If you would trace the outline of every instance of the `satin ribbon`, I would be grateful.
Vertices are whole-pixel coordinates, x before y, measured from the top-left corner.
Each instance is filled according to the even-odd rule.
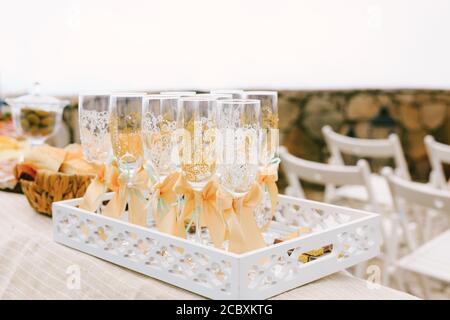
[[[188,219],[192,218],[193,213],[196,208],[196,205],[200,207],[200,211],[196,213],[200,215],[199,220],[201,226],[205,226],[208,228],[211,239],[216,248],[221,248],[225,239],[226,227],[225,222],[220,212],[217,207],[217,184],[213,181],[208,182],[201,191],[195,191],[181,174],[175,186],[175,192],[184,196],[184,204],[183,209],[179,218],[179,223],[183,223]]]
[[[85,194],[79,207],[80,208],[91,212],[95,212],[101,206],[103,196],[106,191],[106,168],[104,164],[95,164],[94,166],[96,170],[96,176],[91,182],[86,190]]]
[[[234,198],[229,194],[218,190],[218,207],[223,213],[228,226],[228,232],[227,236],[229,240],[229,244],[228,251],[236,253],[242,253],[261,248],[266,246],[261,231],[258,227],[254,215],[254,211],[262,199],[263,194],[259,184],[255,183],[247,194],[241,198]]]
[[[177,209],[176,205],[177,201],[177,196],[174,187],[180,175],[179,173],[172,173],[161,182],[154,184],[152,198],[152,209],[155,222],[159,231],[171,234],[180,237],[185,238],[184,225],[179,221],[179,217],[177,215]]]
[[[108,203],[103,210],[103,214],[116,219],[120,218],[125,210],[127,204],[128,202],[128,221],[133,224],[144,226],[147,226],[147,209],[148,203],[145,196],[146,191],[148,188],[148,177],[145,171],[141,169],[137,172],[132,181],[131,185],[128,185],[128,181],[124,175],[120,175],[116,166],[112,166],[112,172],[110,182],[110,189],[115,192],[114,196]]]
[[[266,186],[270,197],[271,205],[271,209],[272,217],[274,216],[277,205],[278,199],[278,190],[276,182],[278,179],[278,164],[272,164],[262,169],[258,174],[257,181],[262,187]],[[268,230],[267,229],[270,223],[270,221],[260,229],[264,230]]]

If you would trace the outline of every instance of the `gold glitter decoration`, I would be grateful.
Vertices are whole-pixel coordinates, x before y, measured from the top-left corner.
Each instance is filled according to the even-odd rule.
[[[212,134],[211,130],[215,127],[215,123],[212,121],[196,121],[192,118],[187,122],[185,123],[184,128],[189,134],[182,139],[179,150],[181,165],[182,170],[188,180],[192,182],[201,182],[210,178],[216,172],[216,162],[214,149],[215,145],[215,134]],[[190,155],[184,153],[190,151]]]
[[[276,129],[278,129],[278,125],[279,121],[278,114],[274,113],[273,112],[268,110],[269,111],[263,112],[262,120],[262,124],[263,128]]]
[[[112,116],[110,122],[112,147],[115,157],[124,161],[134,161],[143,156],[143,143],[141,133],[141,126],[140,121],[141,117],[139,113],[131,113],[122,117]]]

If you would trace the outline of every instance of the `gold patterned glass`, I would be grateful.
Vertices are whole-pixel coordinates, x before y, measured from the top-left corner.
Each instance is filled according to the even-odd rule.
[[[209,97],[198,98],[196,97],[185,97],[179,99],[178,106],[178,130],[183,133],[178,139],[179,155],[182,173],[195,190],[201,190],[215,173],[216,169],[215,138],[215,130],[217,126],[217,112],[216,99]]]
[[[146,165],[151,165],[153,170],[157,176],[156,178],[161,181],[170,174],[174,172],[176,168],[176,160],[175,132],[177,128],[178,97],[174,96],[154,95],[149,95],[143,98],[143,113],[142,128],[144,147],[144,157],[146,161]]]
[[[255,99],[261,101],[261,123],[260,146],[260,166],[265,167],[276,159],[278,152],[279,143],[278,120],[278,116],[277,91],[246,91],[244,95],[246,99]]]
[[[224,100],[218,101],[218,107],[219,113],[218,122],[219,142],[217,146],[218,160],[218,167],[217,174],[220,187],[231,194],[235,198],[243,197],[250,189],[257,179],[258,167],[259,142],[260,116],[260,100],[249,100],[235,99],[233,100]]]
[[[128,94],[113,94],[110,98],[110,132],[113,154],[118,163],[120,172],[126,175],[129,183],[141,165],[143,158],[142,125],[141,127],[142,117],[142,104],[144,94],[136,93],[130,93]]]
[[[201,191],[216,173],[216,155],[215,151],[217,120],[217,110],[216,99],[209,97],[184,97],[179,99],[178,106],[178,119],[177,123],[178,129],[178,134],[177,138],[181,173],[195,191]],[[202,231],[200,227],[200,216],[203,210],[201,201],[196,197],[195,209],[192,215],[188,228],[195,220],[195,241],[202,242]]]
[[[279,162],[278,153],[279,141],[278,118],[277,91],[246,91],[244,95],[247,99],[258,99],[261,103],[261,118],[260,143],[259,165],[261,170],[266,169],[270,164],[277,165]],[[271,200],[267,185],[263,185],[263,190],[264,192],[263,199],[255,210],[255,216],[257,224],[260,227],[264,226],[272,219]]]

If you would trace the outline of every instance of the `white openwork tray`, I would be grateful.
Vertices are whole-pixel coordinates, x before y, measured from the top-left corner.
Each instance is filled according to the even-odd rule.
[[[265,235],[268,243],[272,243],[274,237],[297,230],[299,226],[311,228],[313,232],[279,243],[240,255],[231,253],[206,245],[168,235],[151,228],[144,228],[127,222],[88,212],[76,207],[82,199],[75,199],[53,203],[53,216],[54,240],[67,246],[210,298],[219,299],[265,299],[367,260],[377,255],[381,244],[380,229],[380,219],[377,214],[296,198],[281,195],[274,221]],[[332,244],[332,251],[319,257],[312,261],[302,263],[299,258],[303,253]],[[107,194],[104,199],[109,200],[113,194]]]

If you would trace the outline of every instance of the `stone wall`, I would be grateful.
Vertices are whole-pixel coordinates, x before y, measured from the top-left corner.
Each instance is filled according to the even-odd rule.
[[[280,140],[292,153],[302,158],[324,162],[328,159],[328,151],[321,133],[321,127],[327,124],[332,126],[334,130],[343,134],[364,138],[373,137],[374,131],[369,121],[377,116],[381,107],[385,106],[397,124],[396,130],[399,134],[413,179],[421,181],[427,180],[430,168],[423,139],[428,134],[433,135],[437,141],[450,144],[450,91],[438,90],[340,90],[336,91],[324,90],[316,91],[279,91]]]
[[[391,117],[397,121],[398,126],[397,130],[400,136],[411,174],[414,180],[427,181],[430,168],[423,140],[425,135],[430,134],[434,136],[437,141],[450,144],[450,90],[315,90],[313,91],[279,91],[279,118],[281,143],[286,145],[291,152],[299,157],[316,161],[325,162],[329,155],[321,131],[321,127],[327,124],[332,126],[335,130],[343,134],[351,134],[357,137],[364,138],[370,137],[372,132],[370,122],[379,112],[380,108],[386,106]],[[77,97],[71,97],[71,105],[64,111],[64,119],[67,124],[70,141],[79,141],[77,122]],[[355,159],[345,158],[351,163]],[[280,182],[282,188],[284,183],[282,178]]]

